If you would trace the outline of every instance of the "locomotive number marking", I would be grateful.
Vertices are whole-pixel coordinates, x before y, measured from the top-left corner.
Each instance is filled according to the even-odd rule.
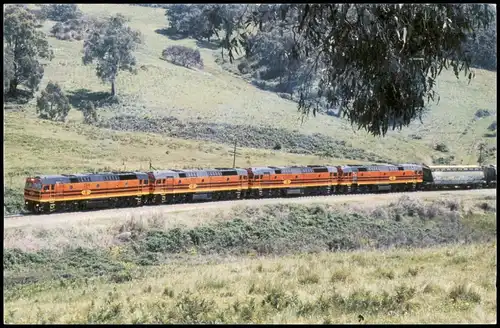
[[[195,184],[191,184],[189,185],[189,189],[193,190],[191,189],[196,189],[197,185]]]
[[[82,190],[81,193],[82,195],[87,196],[91,194],[91,190]]]
[[[287,185],[290,184],[291,184],[291,180],[287,179],[288,180],[284,180],[283,183]]]
[[[395,176],[391,176],[390,175],[389,180],[392,181],[396,180],[396,177]]]

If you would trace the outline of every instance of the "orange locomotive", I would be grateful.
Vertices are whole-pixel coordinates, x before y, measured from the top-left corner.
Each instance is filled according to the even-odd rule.
[[[108,207],[141,206],[145,204],[179,203],[200,200],[227,200],[244,198],[283,197],[295,195],[324,195],[357,192],[399,191],[420,189],[423,181],[422,166],[410,164],[392,165],[376,165],[258,167],[245,169],[223,168],[200,170],[168,170],[149,172],[110,172],[91,174],[39,176],[27,179],[24,192],[26,208],[31,212],[42,213],[68,210],[72,211],[95,207]]]
[[[219,169],[195,170],[169,170],[150,172],[149,174],[152,187],[150,201],[157,204],[166,203],[178,203],[199,200],[213,200],[236,199],[245,198],[248,187],[248,175],[246,170],[240,169],[235,169],[217,168]]]
[[[296,166],[290,167],[259,167],[249,168],[248,173],[250,182],[249,187],[249,193],[251,198],[270,197],[277,197],[291,195],[328,195],[335,191],[335,189],[338,184],[338,171],[336,167],[330,166],[306,166],[304,167]]]
[[[24,193],[26,209],[33,213],[53,212],[57,210],[82,210],[93,207],[115,207],[138,206],[142,205],[145,199],[150,196],[149,179],[147,173],[137,172],[107,172],[95,174],[57,175],[45,176],[37,176],[26,180]]]
[[[415,190],[423,183],[423,175],[422,166],[410,164],[388,165],[378,165],[351,165],[339,167],[340,177],[341,192],[345,193],[356,192],[400,191],[406,191]]]

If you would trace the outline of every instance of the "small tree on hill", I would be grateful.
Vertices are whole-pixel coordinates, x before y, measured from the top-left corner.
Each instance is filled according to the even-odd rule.
[[[96,62],[97,64],[96,71],[97,75],[102,81],[111,83],[111,92],[112,96],[116,96],[116,78],[120,70],[126,70],[135,74],[136,59],[133,54],[133,52],[141,42],[140,35],[138,31],[133,30],[129,27],[125,26],[126,20],[121,14],[117,14],[104,22],[94,25],[86,37],[84,43],[84,50],[83,63],[86,65]]]
[[[82,111],[84,118],[84,122],[87,124],[95,123],[98,119],[97,117],[97,113],[93,102],[91,101],[84,101],[82,105]]]
[[[42,92],[40,97],[37,98],[37,112],[40,118],[61,121],[65,121],[66,118],[70,109],[70,104],[68,99],[63,92],[59,85],[50,81],[46,87]]]
[[[44,69],[39,59],[52,59],[53,55],[44,33],[36,29],[37,21],[34,14],[21,5],[10,5],[5,8],[4,15],[4,61],[13,68],[4,72],[4,76],[9,78],[8,84],[9,94],[15,97],[19,85],[23,85],[33,91],[37,90],[40,82],[44,74]]]

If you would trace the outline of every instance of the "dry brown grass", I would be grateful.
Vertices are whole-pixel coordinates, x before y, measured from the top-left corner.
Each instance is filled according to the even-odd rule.
[[[205,264],[179,263],[146,269],[130,268],[134,279],[120,283],[114,283],[98,278],[79,282],[57,283],[45,286],[27,286],[18,290],[18,296],[5,301],[4,321],[11,323],[82,323],[95,322],[118,323],[216,322],[293,323],[357,323],[359,314],[364,316],[364,323],[488,323],[496,321],[496,243],[481,245],[461,245],[422,250],[395,250],[383,252],[362,252],[307,254],[280,258],[234,258],[220,264]],[[385,298],[386,302],[378,308],[376,304]]]

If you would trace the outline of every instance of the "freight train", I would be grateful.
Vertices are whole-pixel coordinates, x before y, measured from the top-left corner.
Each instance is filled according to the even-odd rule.
[[[27,178],[24,191],[25,206],[28,211],[36,214],[66,211],[80,211],[92,208],[106,208],[129,207],[158,204],[170,204],[200,201],[250,199],[276,197],[324,195],[359,193],[391,192],[454,189],[496,188],[496,165],[482,166],[431,166],[415,164],[375,164],[369,165],[320,166],[316,165],[305,166],[234,168],[220,168],[200,170],[166,170],[146,172],[109,172],[85,174],[36,176]]]

